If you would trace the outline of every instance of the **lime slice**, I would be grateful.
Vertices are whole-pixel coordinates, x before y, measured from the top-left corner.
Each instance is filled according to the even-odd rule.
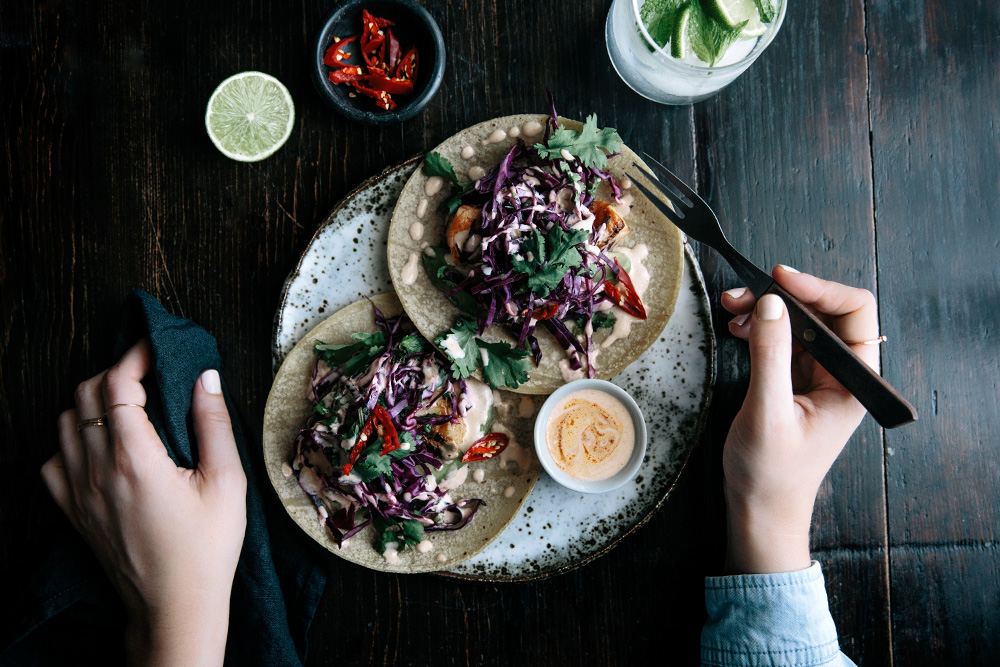
[[[702,0],[702,5],[706,13],[713,17],[724,26],[731,29],[736,27],[745,22],[745,26],[741,32],[741,36],[750,37],[763,34],[767,28],[761,21],[757,6],[753,0]]]
[[[291,133],[294,121],[294,107],[292,99],[286,87],[274,77],[260,72],[250,71],[237,74],[223,81],[214,91],[207,105],[205,121],[207,131],[214,144],[223,154],[232,159],[247,162],[259,161],[271,155],[286,142]]]
[[[676,15],[670,42],[670,46],[671,56],[677,59],[682,59],[690,52],[689,33],[688,29],[692,13],[692,2],[688,2],[678,11]]]

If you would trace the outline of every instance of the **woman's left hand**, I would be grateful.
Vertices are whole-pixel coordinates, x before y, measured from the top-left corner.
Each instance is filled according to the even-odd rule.
[[[62,413],[59,422],[61,451],[43,465],[41,473],[55,501],[90,546],[125,602],[130,617],[126,640],[130,663],[149,664],[222,665],[227,638],[230,594],[246,528],[246,483],[217,370],[206,370],[194,384],[191,413],[199,451],[198,469],[179,468],[172,460],[142,408],[147,396],[140,382],[151,367],[151,350],[147,339],[130,349],[114,367],[78,385],[75,408]],[[82,421],[103,417],[107,425],[82,425]]]

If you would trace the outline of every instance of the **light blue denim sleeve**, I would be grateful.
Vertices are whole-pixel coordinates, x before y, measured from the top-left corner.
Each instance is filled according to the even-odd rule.
[[[836,628],[830,613],[823,575],[817,561],[808,568],[800,571],[774,574],[706,577],[706,603],[709,618],[702,632],[701,645],[702,665],[714,667],[851,667],[855,664],[840,652]]]

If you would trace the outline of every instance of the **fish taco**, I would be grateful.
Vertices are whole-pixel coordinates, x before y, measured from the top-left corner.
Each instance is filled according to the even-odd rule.
[[[388,240],[388,261],[392,282],[402,304],[419,331],[448,357],[454,372],[461,377],[481,377],[489,384],[531,394],[549,393],[566,382],[583,377],[611,378],[637,359],[661,334],[676,304],[683,268],[682,239],[678,230],[642,196],[634,196],[625,169],[643,161],[623,144],[613,128],[598,128],[595,115],[584,123],[558,118],[553,107],[551,114],[507,116],[476,125],[446,140],[426,157],[423,166],[406,183],[393,214]]]
[[[395,295],[387,294],[354,303],[332,315],[299,342],[280,367],[267,401],[264,423],[264,450],[269,476],[290,516],[315,540],[340,557],[373,569],[400,572],[421,572],[445,569],[477,554],[513,520],[536,480],[540,469],[531,447],[532,399],[492,390],[479,380],[452,377],[446,360],[415,331]]]

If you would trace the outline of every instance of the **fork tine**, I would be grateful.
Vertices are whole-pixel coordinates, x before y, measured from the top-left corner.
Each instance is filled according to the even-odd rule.
[[[654,194],[653,190],[649,188],[631,174],[628,174],[633,181],[633,185],[642,192],[651,203],[669,220],[676,225],[681,227],[685,216],[679,211],[669,206],[659,197]],[[669,193],[662,191],[658,191],[674,203],[673,199],[669,197]],[[682,205],[676,204],[679,210]]]
[[[658,161],[647,153],[643,152],[645,158],[654,165],[651,169],[657,176],[661,175],[669,180],[685,195],[690,198],[692,202],[699,198],[698,196],[690,187]]]

